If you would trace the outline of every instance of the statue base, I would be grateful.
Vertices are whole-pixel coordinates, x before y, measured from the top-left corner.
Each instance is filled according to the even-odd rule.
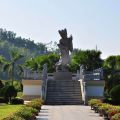
[[[70,72],[55,72],[54,75],[54,80],[72,80],[72,73]]]

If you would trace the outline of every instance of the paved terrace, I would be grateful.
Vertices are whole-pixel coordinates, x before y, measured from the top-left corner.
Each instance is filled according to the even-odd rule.
[[[104,119],[97,114],[93,112],[95,111],[90,110],[90,107],[89,106],[75,105],[65,105],[55,106],[43,105],[41,110],[39,114],[39,116],[37,116],[37,120],[102,120]]]

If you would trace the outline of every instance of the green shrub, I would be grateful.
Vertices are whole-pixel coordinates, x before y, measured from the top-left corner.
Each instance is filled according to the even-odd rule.
[[[33,120],[35,117],[35,115],[28,109],[24,107],[23,108],[16,112],[14,115],[18,116],[25,119],[26,120]]]
[[[118,113],[120,113],[120,106],[113,106],[112,108],[108,110],[108,115],[111,120],[111,117]]]
[[[35,102],[37,102],[43,104],[44,102],[41,98],[37,98],[30,101]]]
[[[36,115],[38,114],[39,110],[36,109],[31,107],[25,107],[27,106],[23,107],[24,110],[29,111],[33,114]]]
[[[12,97],[16,97],[17,96],[17,92],[15,88],[13,87],[15,86],[5,86],[1,89],[0,93],[1,91],[1,96],[5,98],[7,98],[9,99],[10,102]]]
[[[115,114],[113,117],[112,115],[112,119],[110,120],[120,120],[120,113]]]
[[[36,109],[39,110],[40,110],[42,105],[43,104],[39,103],[32,101],[33,102],[28,102],[30,103],[26,104],[27,107],[31,107]]]
[[[109,109],[111,109],[113,106],[109,104],[103,103],[100,107],[99,105],[99,109],[98,107],[99,111],[102,111],[103,113],[107,113]]]
[[[101,103],[101,100],[97,99],[92,99],[88,101],[88,105],[93,106],[94,106],[99,103]]]
[[[112,99],[118,103],[120,103],[120,85],[116,85],[118,86],[113,87],[110,92],[110,95]]]
[[[40,110],[43,103],[43,100],[41,99],[33,99],[32,101],[27,104],[26,105],[26,106],[36,108],[34,109]]]
[[[15,98],[11,100],[11,104],[24,104],[24,100],[23,99]]]
[[[15,115],[11,115],[13,116],[10,116],[6,118],[2,119],[3,120],[25,120],[25,119]]]
[[[17,92],[21,91],[21,85],[20,81],[16,80],[14,80],[13,83],[13,85],[17,91]]]

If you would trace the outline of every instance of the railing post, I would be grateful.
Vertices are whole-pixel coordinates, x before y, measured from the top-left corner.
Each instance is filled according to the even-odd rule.
[[[87,102],[87,98],[86,100],[87,97],[86,92],[86,82],[83,82],[84,95],[84,104],[85,106]]]

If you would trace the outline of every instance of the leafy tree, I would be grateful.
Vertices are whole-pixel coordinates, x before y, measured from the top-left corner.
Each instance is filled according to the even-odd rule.
[[[2,56],[0,56],[0,67],[1,71],[5,62],[5,58]]]
[[[74,66],[74,69],[71,71],[77,71],[79,69],[79,65],[81,64],[85,66],[86,70],[93,70],[97,68],[102,67],[103,60],[100,58],[101,52],[100,51],[92,50],[78,50],[78,49],[74,51],[72,57],[71,66]]]
[[[23,55],[20,54],[16,51],[11,51],[11,61],[6,62],[5,66],[4,67],[4,71],[7,71],[9,75],[9,77],[12,81],[12,86],[13,84],[13,83],[15,72],[14,74],[16,66],[18,61],[22,58],[23,58]]]
[[[117,85],[111,89],[110,94],[111,98],[116,102],[120,104],[120,84]]]
[[[13,87],[15,86],[5,86],[1,89],[0,94],[0,95],[6,99],[6,98],[9,99],[9,103],[10,102],[12,97],[16,98],[15,97],[17,96],[17,92],[15,88]]]
[[[48,71],[48,72],[52,72],[55,71],[55,64],[59,59],[59,55],[53,53],[52,55],[52,53],[50,54],[42,55],[37,57],[33,59],[33,58],[27,61],[26,60],[25,66],[30,68],[32,70],[41,71],[43,69],[43,65],[46,63],[47,63]]]
[[[107,93],[109,95],[110,90],[114,87],[120,83],[120,73],[119,75],[120,71],[120,55],[115,56],[114,54],[114,56],[110,56],[104,60],[104,72],[105,86],[105,93]]]

